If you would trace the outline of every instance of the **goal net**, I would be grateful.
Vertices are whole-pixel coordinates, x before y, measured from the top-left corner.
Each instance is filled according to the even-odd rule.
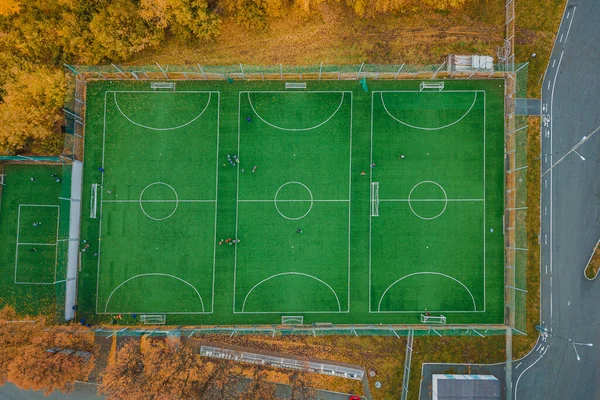
[[[442,91],[444,88],[444,82],[421,82],[420,85],[420,91],[429,90]]]
[[[91,189],[91,193],[90,202],[91,200],[90,209],[90,218],[94,218],[93,219],[97,218],[97,206],[98,188],[98,184],[92,184]]]
[[[140,315],[140,321],[146,325],[164,325],[166,322],[166,315],[164,314],[144,314]]]
[[[303,325],[303,316],[282,316],[282,325]]]
[[[372,182],[371,185],[371,216],[379,216],[378,212],[379,200],[379,193],[378,195],[379,187],[379,182]]]
[[[286,82],[285,84],[285,88],[288,89],[305,89],[307,88],[307,84],[304,82]]]
[[[421,314],[421,323],[429,323],[442,324],[446,324],[446,317],[442,315],[436,316]]]
[[[175,90],[176,88],[176,84],[173,82],[151,82],[151,84],[150,85],[153,90],[162,89]]]

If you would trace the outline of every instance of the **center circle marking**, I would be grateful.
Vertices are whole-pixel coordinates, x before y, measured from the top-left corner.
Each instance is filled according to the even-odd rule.
[[[312,209],[314,201],[312,193],[308,187],[302,183],[293,181],[295,182],[288,182],[280,186],[276,192],[274,199],[274,204],[277,211],[283,218],[290,220],[298,220],[304,218]],[[279,193],[281,189],[290,184],[295,184],[299,185],[303,187],[308,191],[310,198],[310,206],[306,213],[299,217],[289,217],[282,213],[277,204],[277,200]]]
[[[140,207],[143,213],[149,218],[153,220],[160,221],[165,220],[171,217],[176,211],[178,207],[178,195],[174,188],[170,185],[166,183],[162,182],[154,182],[145,187],[142,191],[139,199]],[[143,196],[146,190],[155,185],[162,185],[166,186],[172,190],[175,196],[175,206],[172,212],[168,215],[162,218],[157,218],[153,217],[147,213],[144,209],[143,204]]]
[[[432,220],[437,218],[444,213],[446,209],[448,204],[448,200],[447,195],[443,187],[436,182],[432,181],[423,181],[416,184],[411,190],[408,197],[408,204],[413,214],[419,218],[425,220]],[[436,215],[432,217],[424,217],[418,214],[413,208],[411,202],[411,197],[414,190],[419,186],[426,183],[437,185],[441,190],[444,196],[444,206],[441,212]]]

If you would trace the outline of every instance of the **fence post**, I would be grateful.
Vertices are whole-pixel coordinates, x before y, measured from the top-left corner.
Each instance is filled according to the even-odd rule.
[[[322,63],[323,65],[322,61],[320,64],[319,75],[319,80],[321,80],[322,72]]]
[[[357,75],[357,79],[361,78],[360,77],[360,74],[364,65],[364,62],[362,62]]]
[[[403,68],[405,64],[403,63],[398,70],[395,76],[394,75],[394,80],[396,80],[399,74]]]
[[[245,79],[245,76],[242,64],[240,62],[240,66],[242,77],[242,79]]]
[[[164,74],[165,78],[165,79],[169,79],[168,76],[161,66],[160,66],[158,62],[156,62],[156,64],[162,72]]]
[[[205,80],[207,79],[207,78],[200,64],[197,64]]]

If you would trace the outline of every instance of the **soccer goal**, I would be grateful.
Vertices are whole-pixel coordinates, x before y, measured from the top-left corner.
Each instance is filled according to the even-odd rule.
[[[91,201],[90,208],[90,218],[94,219],[97,218],[97,204],[98,188],[98,184],[92,184],[91,187],[91,192],[90,203]]]
[[[166,315],[164,314],[144,314],[140,315],[140,321],[146,325],[164,325],[166,322]]]
[[[150,85],[153,90],[162,89],[166,89],[175,90],[176,88],[176,84],[173,82],[151,82]]]
[[[303,316],[282,316],[282,325],[303,325]]]
[[[285,88],[288,89],[305,89],[307,88],[307,84],[304,82],[286,82],[285,84]]]
[[[427,323],[442,324],[446,324],[446,317],[442,315],[436,316],[421,314],[421,323]]]
[[[5,183],[5,174],[0,174],[0,185],[4,185]]]
[[[441,91],[444,89],[444,82],[421,82],[420,85],[420,91],[428,90],[432,90]]]
[[[379,216],[378,212],[379,200],[379,182],[372,182],[371,185],[371,216]]]

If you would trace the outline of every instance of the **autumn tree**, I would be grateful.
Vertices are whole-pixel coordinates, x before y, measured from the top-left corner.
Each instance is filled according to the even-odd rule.
[[[208,0],[169,0],[169,6],[168,10],[169,20],[169,29],[174,35],[186,40],[195,39],[207,39],[217,34],[219,30],[220,18],[211,8]]]
[[[290,377],[289,384],[291,391],[290,400],[301,400],[316,399],[316,394],[315,390],[311,387],[312,383],[312,380],[308,374],[293,373]]]
[[[6,381],[10,364],[15,358],[30,342],[32,337],[40,332],[43,326],[43,322],[33,323],[29,322],[25,322],[18,317],[13,307],[6,306],[0,310],[0,386]]]
[[[94,358],[92,354],[94,339],[94,332],[70,328],[50,327],[30,338],[30,343],[22,347],[21,351],[11,361],[8,368],[8,380],[12,382],[19,387],[24,389],[43,390],[47,395],[55,390],[71,391],[76,380],[85,380],[94,366]],[[76,354],[76,352],[86,352],[91,354],[86,356]],[[64,350],[66,351],[47,351],[51,348]]]
[[[100,57],[111,60],[123,60],[142,51],[156,47],[161,42],[164,32],[156,26],[152,26],[139,16],[139,9],[132,0],[115,0],[95,14],[89,25],[89,29],[93,37],[92,46]]]
[[[65,82],[63,73],[59,70],[41,69],[33,73],[19,72],[15,80],[6,84],[5,93],[0,104],[0,118],[3,122],[0,126],[0,153],[11,153],[25,148],[34,140],[42,141],[47,140],[50,136],[59,132],[63,117],[61,111],[64,99]]]
[[[109,363],[103,375],[100,392],[106,395],[108,399],[138,399],[143,400],[152,398],[152,395],[145,390],[147,385],[146,379],[149,379],[144,372],[144,362],[138,341],[130,340],[118,351],[114,362]]]
[[[175,398],[187,398],[220,399],[235,398],[225,396],[213,397],[213,393],[233,393],[234,381],[230,379],[230,367],[226,362],[214,361],[209,361],[197,354],[193,353],[191,349],[169,340],[159,339],[143,339],[139,342],[133,340],[124,345],[116,354],[116,360],[108,366],[103,376],[101,392],[107,395],[109,399],[147,399],[160,397]]]
[[[263,369],[255,368],[253,372],[252,380],[248,383],[243,391],[238,394],[238,399],[250,399],[273,400],[277,399],[275,388],[275,384],[271,383],[267,381],[267,374]]]

